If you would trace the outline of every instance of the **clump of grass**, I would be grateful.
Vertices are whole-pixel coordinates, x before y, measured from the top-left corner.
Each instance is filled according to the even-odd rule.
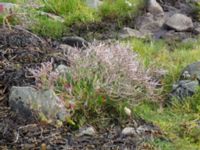
[[[63,23],[58,21],[53,20],[49,18],[46,16],[40,16],[38,15],[37,17],[33,17],[32,24],[33,25],[29,25],[29,26],[32,31],[33,32],[45,37],[58,38],[62,36],[63,34],[67,29]]]
[[[57,15],[61,16],[65,18],[65,23],[68,25],[70,25],[74,23],[81,23],[90,22],[95,20],[98,18],[95,14],[95,12],[94,10],[87,7],[83,1],[79,0],[58,0],[60,1],[54,0],[47,0],[49,1],[44,0],[43,1],[45,5],[44,11],[56,14]]]
[[[136,14],[140,8],[144,5],[144,1],[142,0],[111,0],[105,0],[102,5],[101,5],[99,10],[100,16],[102,16],[104,18],[118,18],[116,19],[123,17],[132,16]]]

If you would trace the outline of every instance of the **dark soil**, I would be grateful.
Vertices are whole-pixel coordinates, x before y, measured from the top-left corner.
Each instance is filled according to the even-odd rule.
[[[52,59],[54,60],[54,66],[61,64],[69,65],[69,60],[62,50],[54,48],[55,44],[49,40],[42,39],[26,31],[18,29],[13,29],[11,30],[0,28],[0,149],[8,149],[12,150],[15,149],[19,150],[24,149],[39,149],[43,146],[42,150],[49,149],[49,150],[74,149],[72,150],[81,149],[124,149],[126,148],[132,150],[143,146],[143,142],[151,137],[162,137],[162,133],[152,125],[140,120],[131,120],[127,122],[127,126],[131,126],[136,128],[141,125],[149,125],[150,129],[139,135],[131,136],[122,136],[121,131],[125,126],[115,125],[103,131],[99,131],[95,136],[88,136],[76,137],[76,131],[72,130],[68,125],[64,125],[61,129],[54,126],[45,124],[37,121],[33,118],[23,118],[17,113],[10,110],[8,101],[9,89],[13,86],[34,85],[34,80],[28,77],[29,73],[27,69],[39,66],[42,62],[46,62]]]

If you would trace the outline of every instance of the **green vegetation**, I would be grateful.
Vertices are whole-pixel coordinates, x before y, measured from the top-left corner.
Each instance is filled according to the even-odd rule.
[[[198,38],[196,42],[193,42],[189,41],[184,43],[182,42],[177,42],[177,43],[173,45],[173,44],[168,45],[167,43],[161,40],[160,41],[156,40],[145,40],[133,39],[128,42],[133,46],[133,50],[139,53],[141,60],[146,67],[152,68],[163,69],[167,71],[168,72],[162,80],[162,84],[164,85],[164,90],[166,90],[164,94],[167,94],[171,89],[172,83],[175,83],[178,79],[181,72],[183,68],[187,66],[187,65],[197,61],[200,59],[200,53],[199,49],[200,47],[199,40]]]
[[[124,17],[131,16],[135,15],[142,6],[144,6],[144,0],[131,0],[127,1],[121,0],[114,0],[116,1],[110,0],[105,0],[103,4],[101,6],[99,12],[101,17],[118,19],[119,18]]]
[[[61,37],[63,33],[67,30],[64,25],[64,24],[58,21],[55,21],[51,19],[46,16],[39,16],[34,18],[34,25],[32,25],[30,26],[31,30],[38,34],[42,36],[45,36],[55,38]]]
[[[200,95],[198,91],[197,94],[190,98],[188,98],[182,103],[175,100],[171,106],[161,109],[159,104],[151,102],[147,100],[132,109],[137,116],[142,118],[158,126],[163,132],[169,140],[163,139],[164,140],[157,139],[149,143],[153,145],[159,149],[164,150],[186,150],[190,149],[194,150],[198,150],[200,146],[199,136],[200,134],[200,127],[198,122],[200,118],[199,114],[200,112],[200,100],[199,102]],[[189,64],[199,60],[200,58],[199,44],[198,39],[194,44],[189,41],[185,43],[180,43],[178,42],[174,45],[170,46],[163,41],[142,40],[136,39],[130,39],[129,42],[133,47],[133,49],[139,53],[141,60],[145,65],[147,67],[167,70],[167,74],[162,78],[163,89],[160,89],[160,96],[164,99],[171,89],[173,83],[177,81],[182,70],[185,67]]]
[[[107,0],[103,1],[103,2],[99,9],[96,10],[87,6],[84,0],[58,0],[60,1],[54,0],[38,0],[33,2],[45,7],[35,9],[29,6],[31,8],[26,8],[22,7],[29,4],[26,0],[6,0],[2,2],[11,2],[19,4],[19,12],[25,12],[27,20],[29,20],[28,25],[32,31],[43,36],[55,38],[59,37],[65,32],[67,28],[74,24],[81,24],[100,21],[105,18],[109,18],[114,20],[117,19],[120,21],[122,17],[133,17],[144,4],[144,0],[131,0],[127,1],[121,0],[113,1]],[[45,17],[38,12],[42,11],[56,15],[63,18],[64,22],[60,22],[54,19]],[[23,17],[16,13],[15,17],[20,19]],[[26,24],[26,20],[21,20],[22,24]],[[32,24],[30,26],[30,19]]]
[[[127,107],[131,109],[133,114],[160,127],[164,134],[166,139],[156,139],[148,142],[157,148],[163,150],[198,150],[200,146],[200,127],[199,123],[200,117],[200,92],[190,98],[188,98],[182,103],[174,101],[171,106],[161,108],[160,106],[166,98],[172,88],[172,84],[176,82],[179,78],[180,73],[184,67],[196,61],[200,60],[200,38],[196,41],[178,42],[171,41],[167,43],[161,40],[139,39],[128,39],[121,43],[129,43],[135,52],[139,53],[139,59],[144,68],[152,70],[151,74],[154,75],[153,71],[160,70],[166,70],[166,74],[160,79],[162,87],[157,89],[155,98],[150,96],[151,91],[146,87],[147,82],[137,82],[130,80],[126,68],[122,63],[110,62],[113,66],[108,65],[97,58],[106,58],[108,57],[99,57],[92,54],[89,58],[81,54],[81,59],[75,60],[76,64],[64,77],[60,78],[53,82],[55,91],[66,103],[66,107],[72,111],[71,124],[81,126],[86,123],[94,125],[102,128],[109,125],[113,121],[122,122],[129,117],[124,113],[124,108]],[[128,17],[133,17],[144,4],[144,1],[138,0],[129,0],[127,4],[124,0],[105,0],[98,10],[88,8],[83,0],[52,0],[46,1],[44,0],[39,2],[45,5],[43,8],[37,9],[26,10],[27,16],[31,22],[30,28],[33,32],[43,36],[58,38],[66,32],[68,28],[74,24],[78,24],[99,21],[106,18],[113,19],[113,20]],[[40,11],[51,13],[64,19],[64,23],[46,16],[41,16]],[[141,68],[139,77],[147,77],[143,73],[143,68]],[[107,78],[112,75],[116,75],[113,80]],[[44,82],[51,81],[46,76]],[[118,52],[123,52],[121,46]],[[4,21],[1,16],[0,22]],[[103,50],[109,47],[104,47]],[[14,0],[8,2],[15,2]],[[127,65],[127,62],[123,60]]]

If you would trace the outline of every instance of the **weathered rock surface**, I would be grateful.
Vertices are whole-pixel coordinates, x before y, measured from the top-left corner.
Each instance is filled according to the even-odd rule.
[[[188,65],[182,72],[181,76],[181,80],[183,79],[186,80],[184,79],[191,80],[196,80],[194,79],[200,80],[200,62],[195,62],[195,63]]]
[[[80,37],[76,36],[72,36],[70,37],[63,37],[62,40],[63,43],[69,45],[73,47],[76,47],[81,48],[89,45],[89,43],[84,39]]]
[[[95,128],[91,126],[89,127],[81,128],[79,132],[78,136],[85,136],[83,135],[90,136],[94,136],[96,133],[95,129],[93,129]]]
[[[102,3],[100,0],[87,0],[85,1],[86,3],[89,7],[97,9]]]
[[[65,65],[62,64],[58,66],[55,71],[58,73],[60,74],[58,75],[65,75],[68,71],[68,67]]]
[[[170,96],[175,97],[181,100],[189,96],[193,96],[191,95],[195,94],[195,92],[199,85],[199,82],[197,81],[186,80],[182,80],[180,81],[176,84],[173,85],[173,89],[170,95]]]
[[[167,25],[168,27],[173,29],[177,31],[186,31],[193,28],[193,23],[191,18],[186,16],[186,15],[181,14],[177,13],[173,15],[168,19],[167,20],[165,23],[166,27]]]
[[[137,135],[135,128],[131,127],[127,127],[122,130],[122,135],[126,136]]]
[[[127,38],[131,37],[140,38],[145,38],[145,35],[141,32],[139,30],[128,28],[130,27],[125,27],[120,31],[119,36],[119,38]]]
[[[19,87],[13,86],[10,91],[9,100],[9,104],[12,110],[13,110],[18,113],[27,118],[32,117],[39,117],[37,116],[41,114],[43,115],[49,120],[56,121],[57,119],[63,121],[65,121],[65,117],[69,115],[67,112],[67,111],[64,106],[64,104],[56,95],[53,90],[48,90],[40,91],[35,89],[31,87]]]
[[[160,15],[164,15],[164,13],[163,9],[160,5],[156,0],[149,0],[148,5],[148,10],[152,15],[156,16]]]
[[[135,25],[138,30],[146,36],[150,36],[154,34],[156,32],[160,30],[164,23],[165,22],[164,17],[157,17],[155,18],[152,14],[148,13],[144,15],[139,17],[136,19],[136,23]]]
[[[199,87],[200,75],[200,62],[197,62],[187,66],[182,72],[180,79],[177,83],[173,85],[173,89],[170,95],[172,97],[170,98],[175,97],[181,100],[189,96],[191,96],[196,93],[197,88]]]

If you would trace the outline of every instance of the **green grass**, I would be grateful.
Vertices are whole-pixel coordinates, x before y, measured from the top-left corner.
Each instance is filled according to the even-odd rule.
[[[199,49],[200,49],[199,39],[197,39],[197,42],[192,44],[190,42],[186,43],[177,42],[176,45],[169,46],[168,44],[161,40],[159,41],[150,40],[146,40],[132,39],[133,40],[129,40],[129,42],[132,46],[134,51],[138,52],[139,56],[140,56],[141,60],[146,67],[162,69],[166,70],[168,72],[162,81],[164,85],[165,91],[166,89],[165,93],[168,93],[171,89],[172,83],[176,82],[178,79],[183,68],[187,66],[187,65],[197,61],[200,60],[200,53]]]
[[[175,101],[173,102],[172,106],[169,106],[161,110],[158,103],[153,103],[148,100],[133,108],[134,113],[145,120],[151,122],[160,128],[169,140],[165,140],[157,139],[149,142],[153,145],[158,149],[163,150],[189,150],[187,149],[198,150],[200,147],[200,127],[196,121],[200,120],[200,92],[197,92],[197,94],[190,98],[188,98],[182,103]],[[197,42],[193,43],[189,42],[185,43],[178,42],[173,44],[174,45],[169,45],[162,40],[158,41],[151,40],[147,39],[146,40],[134,39],[129,39],[128,41],[132,46],[134,51],[138,52],[142,62],[144,63],[147,68],[149,67],[161,69],[160,68],[167,70],[169,72],[161,79],[164,88],[161,89],[160,96],[166,98],[165,94],[168,95],[172,87],[172,84],[176,82],[179,78],[180,74],[184,67],[192,63],[200,60],[200,47],[199,40],[197,37]]]
[[[129,16],[131,17],[136,14],[141,7],[144,6],[144,0],[127,0],[129,1],[121,0],[105,0],[101,6],[100,7],[99,12],[101,17],[110,18],[115,18],[120,19],[118,18],[125,17]]]
[[[176,105],[168,108],[165,108],[163,111],[159,112],[158,105],[149,103],[150,102],[145,102],[142,104],[133,109],[134,113],[136,114],[147,121],[151,122],[155,125],[159,127],[165,135],[165,137],[170,140],[160,140],[156,139],[153,141],[151,143],[162,150],[185,150],[189,149],[196,150],[200,147],[200,128],[197,123],[196,121],[200,119],[199,113],[200,113],[199,111],[193,111],[193,107],[190,101],[194,101],[196,102],[200,99],[198,95],[198,100],[193,99],[189,101],[184,104],[174,104]],[[200,106],[198,103],[198,107]]]
[[[33,19],[35,19],[34,22],[35,22],[33,26],[30,26],[31,30],[35,33],[45,37],[58,38],[62,36],[62,35],[67,29],[64,25],[64,24],[58,21],[55,21],[47,17],[43,16],[38,16]]]
[[[97,20],[98,16],[97,17],[94,10],[87,7],[83,1],[79,0],[59,0],[61,1],[54,0],[50,0],[47,2],[44,0],[45,8],[44,6],[44,11],[48,12],[61,16],[65,18],[65,21],[67,25],[71,25],[72,24],[82,22],[80,23],[90,22],[96,20]]]
[[[96,22],[100,21],[105,18],[109,18],[113,20],[119,19],[118,20],[119,22],[127,17],[133,17],[140,9],[144,4],[144,0],[129,0],[129,1],[132,6],[130,6],[123,0],[119,0],[115,1],[107,0],[103,1],[103,3],[100,7],[100,8],[96,10],[92,8],[90,8],[85,4],[84,0],[47,0],[49,1],[43,0],[37,0],[39,1],[34,1],[35,3],[39,3],[44,5],[44,7],[40,9],[40,11],[44,11],[62,17],[65,21],[64,23],[60,23],[56,22],[50,18],[49,19],[36,15],[38,10],[33,10],[33,8],[32,8],[25,10],[20,10],[18,11],[21,12],[26,12],[26,17],[30,20],[30,16],[35,17],[33,20],[34,21],[32,27],[31,26],[32,31],[40,35],[49,37],[53,37],[53,38],[61,36],[64,31],[66,31],[65,29],[73,25],[74,24],[86,24],[92,22]],[[1,2],[13,2],[18,4],[20,5],[19,10],[21,8],[25,9],[21,7],[28,2],[25,0],[4,0]],[[53,28],[55,32],[56,33],[50,31],[52,31]],[[23,19],[23,24],[25,23]]]

